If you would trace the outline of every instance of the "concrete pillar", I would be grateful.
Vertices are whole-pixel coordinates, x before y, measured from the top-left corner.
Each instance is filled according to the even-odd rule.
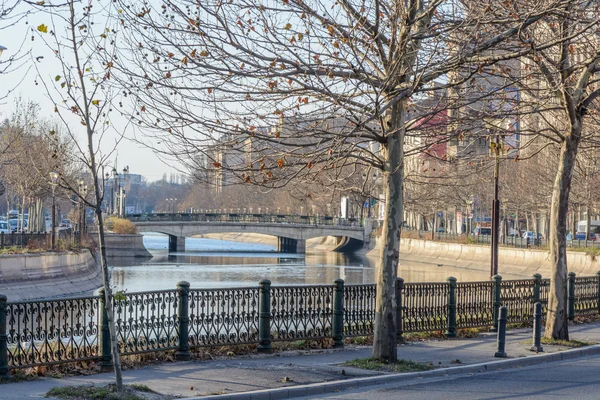
[[[185,237],[179,237],[171,235],[169,235],[169,242],[168,251],[171,252],[184,252],[185,250]]]
[[[306,245],[304,240],[300,240],[284,237],[278,237],[278,249],[277,247],[278,252],[287,253],[297,253],[304,254]]]
[[[304,239],[300,239],[298,240],[294,240],[295,242],[295,253],[300,254],[304,254],[306,251],[306,243]]]

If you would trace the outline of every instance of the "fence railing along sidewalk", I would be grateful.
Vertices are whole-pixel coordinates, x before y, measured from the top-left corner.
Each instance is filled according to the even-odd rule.
[[[13,247],[20,248],[26,247],[34,244],[36,247],[50,249],[51,245],[51,234],[47,232],[45,233],[38,233],[18,232],[6,233],[0,232],[0,249]],[[68,246],[78,246],[83,235],[76,231],[75,232],[67,231],[57,231],[55,238],[56,241],[63,241]]]
[[[410,238],[416,238],[426,240],[431,240],[443,242],[456,242],[474,244],[491,244],[491,235],[475,235],[473,234],[467,235],[463,233],[434,232],[432,237],[432,231],[425,231],[407,230],[406,234]],[[499,245],[503,246],[519,248],[548,248],[548,243],[546,239],[524,238],[520,236],[508,236],[506,237],[501,237],[499,241]],[[600,241],[582,240],[567,240],[565,245],[569,248],[600,248]]]
[[[374,332],[376,284],[345,284],[343,280],[337,280],[331,285],[272,286],[269,280],[262,280],[258,286],[216,289],[190,289],[188,282],[180,282],[175,289],[167,290],[117,294],[114,299],[115,320],[121,356],[171,350],[179,360],[190,359],[190,350],[200,347],[257,343],[259,351],[270,352],[272,342],[332,338],[335,347],[342,347],[344,337],[370,336]],[[0,376],[7,374],[9,369],[87,360],[97,360],[103,368],[111,365],[111,350],[103,295],[18,302],[12,302],[0,294]],[[399,278],[396,283],[398,337],[407,332],[441,331],[448,337],[455,336],[458,329],[495,326],[500,306],[508,307],[508,323],[529,323],[533,317],[533,305],[539,300],[546,308],[550,281],[536,274],[530,279],[504,280],[498,275],[491,281],[471,282],[458,282],[450,276],[445,283],[407,283]],[[571,272],[568,279],[568,318],[598,314],[600,305],[600,273],[590,277],[577,277]]]

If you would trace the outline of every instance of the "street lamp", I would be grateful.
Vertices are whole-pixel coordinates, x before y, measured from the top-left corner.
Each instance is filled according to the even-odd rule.
[[[82,228],[83,226],[82,222],[83,218],[82,216],[83,210],[83,200],[81,199],[83,190],[84,183],[84,179],[80,179],[76,182],[78,183],[78,193],[80,197],[79,201],[78,202],[79,208],[78,229],[80,233],[82,232]]]
[[[496,140],[492,147],[495,161],[494,166],[494,186],[493,191],[494,197],[492,203],[492,220],[491,251],[491,255],[490,278],[498,274],[498,247],[499,225],[500,210],[499,189],[499,166],[500,146],[501,144],[499,135],[496,135]]]
[[[51,180],[52,194],[52,206],[51,229],[51,250],[55,250],[55,227],[56,223],[55,216],[55,190],[59,177],[59,173],[55,172],[50,172],[49,175]]]
[[[83,187],[83,197],[84,201],[82,201],[83,207],[83,211],[82,224],[81,231],[82,233],[86,232],[86,210],[85,199],[87,196],[88,191],[88,187],[89,186],[85,185]]]
[[[7,49],[7,48],[1,45],[0,46],[0,56],[2,55],[3,51]]]
[[[115,167],[113,167],[112,171],[112,175],[113,181],[111,187],[111,214],[114,215],[115,213],[118,193],[115,192],[116,187],[117,185],[118,173]]]
[[[467,238],[468,238],[472,228],[472,223],[470,217],[472,210],[473,200],[469,200],[465,203],[467,204],[466,217],[466,225],[465,223]]]
[[[107,172],[105,175],[105,180],[103,183],[103,195],[105,196],[105,200],[107,198],[105,190],[105,184],[106,182],[110,182],[110,174]],[[108,214],[110,214],[111,203],[112,201],[112,197],[111,197],[104,201],[106,201],[106,205],[105,212]],[[112,190],[112,186],[111,184],[111,188]]]
[[[124,217],[126,213],[125,192],[125,191],[127,184],[127,180],[129,172],[129,168],[127,165],[123,170],[123,185],[120,189],[120,207],[119,211],[120,211],[119,215],[120,217]]]

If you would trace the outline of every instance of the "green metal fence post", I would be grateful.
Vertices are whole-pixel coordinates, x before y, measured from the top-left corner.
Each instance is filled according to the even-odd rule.
[[[259,339],[258,352],[263,353],[271,353],[272,351],[270,332],[270,322],[271,316],[270,305],[270,293],[271,281],[266,279],[259,282],[259,288],[260,292],[259,297]]]
[[[501,288],[502,278],[499,274],[492,277],[494,282],[493,289],[493,317],[494,325],[491,329],[491,331],[495,332],[498,330],[498,326],[499,310],[502,304],[501,299]]]
[[[573,320],[575,316],[575,284],[576,274],[573,272],[569,272],[568,275],[567,285],[568,297],[568,304],[567,302],[568,310],[568,319]]]
[[[113,368],[111,344],[110,341],[110,334],[108,320],[108,316],[105,305],[105,291],[103,287],[99,291],[100,322],[99,347],[101,359],[99,365],[101,369],[105,371]]]
[[[448,277],[447,280],[449,286],[448,299],[447,331],[445,332],[445,336],[450,337],[456,337],[456,286],[457,280],[453,277]]]
[[[336,348],[343,348],[344,346],[343,336],[344,318],[344,309],[343,311],[344,303],[344,279],[338,279],[334,281],[333,307],[333,311],[332,332],[334,344],[333,347]]]
[[[597,293],[597,300],[598,310],[598,314],[600,314],[600,272],[599,270],[596,274],[598,284]]]
[[[7,298],[6,296],[0,294],[0,378],[9,378],[8,357],[8,352],[6,324]]]
[[[396,305],[396,313],[397,341],[403,341],[403,317],[402,310],[403,302],[402,295],[404,284],[403,278],[397,278],[395,285]]]
[[[191,356],[189,349],[189,306],[188,302],[189,296],[190,283],[186,281],[181,281],[177,283],[178,307],[177,315],[178,325],[178,349],[175,353],[176,360],[190,360]]]
[[[537,273],[533,275],[534,282],[533,295],[533,304],[540,302],[541,282],[542,278],[541,274]]]

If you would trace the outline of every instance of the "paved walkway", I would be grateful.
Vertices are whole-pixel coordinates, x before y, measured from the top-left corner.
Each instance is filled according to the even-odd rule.
[[[208,361],[195,361],[158,364],[134,370],[124,371],[124,380],[126,384],[134,383],[143,384],[158,392],[179,397],[197,397],[262,391],[252,394],[231,396],[231,398],[264,399],[286,398],[311,394],[310,389],[322,392],[328,388],[338,390],[347,387],[342,383],[361,382],[365,384],[373,384],[384,379],[401,379],[395,375],[359,370],[338,365],[343,362],[359,358],[368,358],[371,354],[370,347],[351,347],[341,350],[330,350],[303,352],[289,352],[270,355],[257,355]],[[461,373],[475,371],[469,365],[481,370],[515,367],[515,361],[526,360],[529,364],[585,355],[586,351],[565,353],[550,360],[528,350],[531,345],[532,329],[520,329],[507,332],[506,349],[509,358],[505,364],[496,364],[500,359],[494,357],[495,349],[495,333],[480,334],[477,338],[412,342],[398,347],[399,358],[430,363],[445,369],[437,371],[437,375]],[[57,386],[92,384],[97,385],[112,382],[115,377],[111,372],[96,375],[71,377],[60,379],[43,378],[36,381],[6,384],[0,385],[0,400],[10,400],[40,398],[51,388]],[[600,344],[600,323],[576,325],[570,327],[571,338]],[[565,347],[544,345],[544,354],[566,351]],[[422,374],[412,374],[404,378],[420,378]],[[291,387],[296,389],[280,390],[264,390]],[[594,350],[600,351],[600,346],[594,346]]]

